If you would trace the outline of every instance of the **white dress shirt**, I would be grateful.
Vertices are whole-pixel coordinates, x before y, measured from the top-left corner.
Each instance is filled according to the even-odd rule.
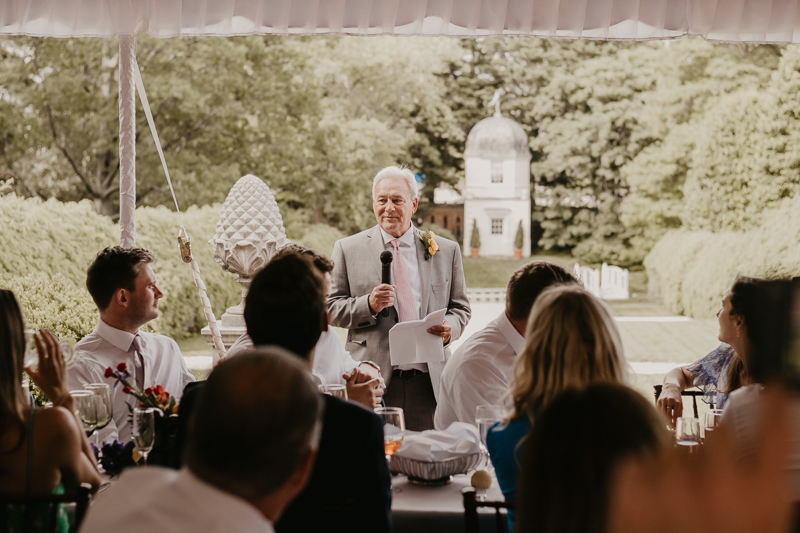
[[[320,384],[346,384],[342,375],[351,371],[360,364],[354,360],[349,352],[345,350],[332,327],[328,327],[327,331],[323,331],[315,347],[315,354],[312,369],[312,374]],[[244,352],[253,346],[253,342],[248,335],[244,334],[236,340],[227,352],[228,358]]]
[[[507,392],[513,373],[513,368],[517,355],[523,351],[525,343],[524,337],[517,331],[503,312],[483,329],[473,335],[460,346],[447,362],[443,371],[434,423],[436,429],[444,430],[453,422],[457,421],[474,424],[476,416],[476,407],[480,405],[504,405],[504,397]]]
[[[96,329],[75,345],[75,353],[71,367],[68,371],[68,379],[70,390],[78,390],[91,383],[106,383],[112,386],[111,394],[113,414],[112,421],[98,432],[100,442],[116,439],[126,443],[131,437],[130,413],[127,405],[135,406],[137,402],[133,396],[124,393],[121,386],[113,387],[114,381],[104,376],[105,369],[109,367],[116,368],[119,363],[124,362],[131,376],[130,383],[136,384],[136,356],[133,346],[134,334],[113,328],[98,318]],[[177,343],[167,336],[139,331],[144,367],[144,388],[160,385],[179,401],[187,383],[195,381],[194,376],[189,373]]]
[[[95,497],[81,528],[81,533],[138,533],[153,531],[175,533],[275,533],[272,524],[259,510],[248,502],[202,481],[185,467],[179,471],[159,467],[127,468],[118,480]]]
[[[391,244],[391,240],[399,240],[399,252],[404,262],[411,286],[413,294],[417,319],[420,319],[421,301],[421,290],[418,261],[417,256],[417,237],[412,223],[409,228],[399,239],[390,235],[381,228],[380,231],[383,238],[384,245],[384,249],[394,253],[394,248]],[[417,369],[428,373],[428,366],[424,362],[415,364],[401,365],[396,368],[403,370]],[[392,283],[394,286],[394,268],[392,268]]]

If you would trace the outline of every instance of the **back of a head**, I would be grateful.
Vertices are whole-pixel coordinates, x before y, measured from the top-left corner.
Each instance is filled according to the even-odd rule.
[[[287,253],[273,259],[253,279],[246,301],[244,315],[248,333],[256,346],[267,345],[275,345],[288,350],[303,358],[307,358],[316,344],[326,327],[326,309],[324,299],[324,282],[321,274],[308,257],[294,253]]]
[[[555,263],[537,260],[524,265],[512,274],[507,287],[506,312],[510,320],[526,320],[536,300],[543,291],[551,286],[559,284],[579,284],[578,280],[565,268]]]
[[[283,485],[290,477],[303,455],[311,449],[316,449],[322,410],[321,399],[307,369],[297,357],[277,347],[264,347],[221,362],[210,375],[201,393],[188,434],[186,462],[190,469],[202,479],[224,490],[234,492],[251,501],[260,499]]]
[[[125,248],[118,246],[105,248],[99,252],[88,268],[86,285],[88,290],[99,310],[104,311],[109,305],[114,294],[118,289],[123,288],[131,292],[135,291],[135,280],[139,274],[135,267],[142,263],[147,264],[155,261],[152,255],[148,250],[139,247]]]
[[[517,505],[516,530],[539,533],[601,533],[605,531],[615,470],[625,459],[656,454],[670,446],[670,436],[655,409],[644,397],[626,386],[614,384],[594,384],[581,390],[571,389],[559,395],[537,415],[531,433],[525,442]]]
[[[315,267],[323,274],[331,272],[334,267],[333,261],[326,256],[310,248],[295,243],[291,243],[284,246],[278,250],[272,260],[274,260],[286,255],[293,254],[304,255],[311,259]]]
[[[0,434],[7,429],[9,422],[20,419],[19,407],[24,401],[20,380],[23,372],[23,360],[25,347],[24,326],[20,308],[16,298],[12,291],[0,289]]]
[[[578,285],[562,285],[546,289],[539,297],[533,307],[525,336],[526,343],[523,351],[517,358],[510,390],[514,406],[511,418],[516,418],[543,407],[558,394],[571,387],[582,388],[592,383],[605,382],[624,382],[627,374],[627,363],[624,358],[620,337],[610,312],[603,302]]]

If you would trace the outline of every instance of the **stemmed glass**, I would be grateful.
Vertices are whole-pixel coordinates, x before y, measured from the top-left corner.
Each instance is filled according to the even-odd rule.
[[[340,398],[340,399],[344,400],[348,400],[346,385],[340,384],[327,384],[323,385],[319,385],[319,390],[321,393]]]
[[[155,417],[157,416],[155,408],[135,408],[133,412],[133,434],[138,452],[143,457],[145,467],[147,463],[147,457],[153,447],[155,440]]]
[[[722,418],[723,410],[721,409],[710,409],[706,411],[704,421],[705,419],[704,430],[706,439],[709,433],[713,432],[720,424]]]
[[[82,423],[84,431],[87,437],[91,437],[96,430],[98,421],[97,410],[94,393],[86,390],[77,390],[70,393],[73,399],[76,414]]]
[[[690,417],[679,417],[676,422],[676,429],[675,433],[676,439],[678,445],[687,449],[689,454],[692,454],[696,448],[700,443],[700,426],[698,418]]]
[[[32,330],[25,330],[25,343],[24,366],[36,369],[39,361],[39,356],[35,341],[35,336],[39,332]],[[67,369],[74,367],[74,362],[72,359],[76,339],[72,337],[65,337],[57,338],[64,357]]]
[[[111,399],[111,392],[110,385],[105,383],[92,383],[84,386],[84,389],[93,393],[97,414],[97,430],[105,428],[112,419],[113,413]]]
[[[387,463],[391,464],[391,457],[399,448],[402,444],[405,430],[405,423],[403,409],[395,407],[380,407],[374,409],[375,413],[380,417],[383,424],[384,432],[384,447]],[[392,485],[392,491],[397,492],[396,488]]]
[[[485,458],[485,468],[490,472],[494,469],[491,465],[487,445],[487,437],[489,429],[498,422],[501,421],[504,414],[504,408],[496,405],[479,405],[476,409],[476,424],[479,432],[481,445],[481,452]]]

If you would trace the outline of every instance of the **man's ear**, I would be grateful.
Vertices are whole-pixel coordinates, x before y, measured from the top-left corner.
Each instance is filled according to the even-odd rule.
[[[119,306],[126,307],[129,301],[129,291],[123,288],[119,288],[113,295],[112,300],[114,302]]]

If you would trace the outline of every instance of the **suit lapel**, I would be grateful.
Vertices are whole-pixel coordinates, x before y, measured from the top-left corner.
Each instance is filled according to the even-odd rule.
[[[429,260],[425,260],[425,246],[416,230],[414,234],[417,247],[417,258],[420,283],[420,294],[421,298],[420,319],[424,319],[428,312],[428,302],[430,290],[430,277],[431,263],[434,259],[433,255]]]

